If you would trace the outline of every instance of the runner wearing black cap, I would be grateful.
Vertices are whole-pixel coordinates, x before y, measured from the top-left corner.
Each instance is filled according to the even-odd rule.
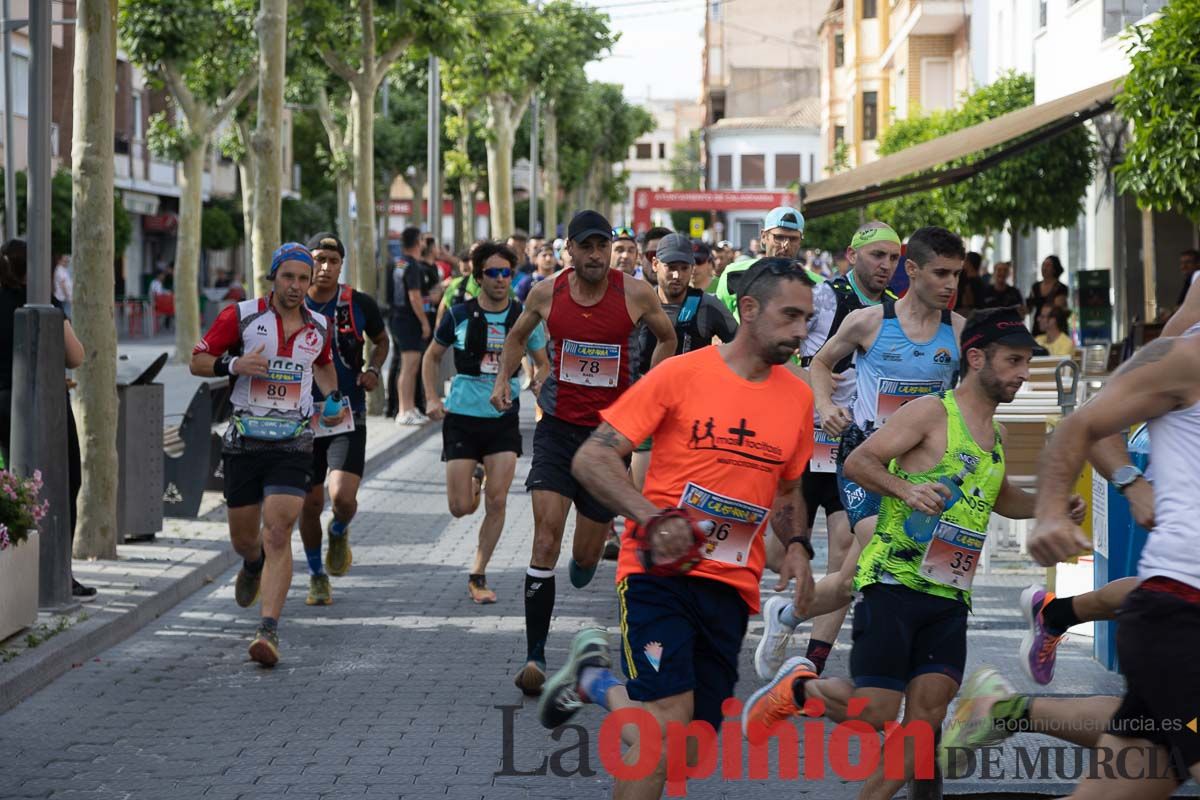
[[[325,394],[337,392],[338,378],[331,356],[331,331],[326,317],[309,311],[303,300],[312,280],[314,261],[308,247],[290,242],[275,251],[268,277],[274,283],[270,296],[247,300],[225,308],[193,351],[190,367],[192,374],[204,377],[236,376],[231,397],[234,413],[223,439],[223,468],[228,521],[233,546],[244,562],[235,582],[235,599],[242,608],[252,605],[262,589],[262,619],[250,648],[251,659],[272,667],[279,659],[277,625],[292,577],[291,532],[310,488],[313,463],[313,382]],[[343,407],[335,415],[321,416],[318,423],[335,428],[347,415]]]
[[[570,506],[576,505],[576,525],[570,569],[571,583],[579,588],[590,582],[599,560],[613,512],[598,502],[571,474],[571,461],[580,446],[600,423],[599,412],[620,397],[631,383],[633,368],[629,345],[634,326],[643,319],[659,342],[650,362],[654,365],[676,351],[675,332],[652,288],[610,267],[613,228],[602,214],[588,210],[577,213],[568,226],[567,250],[574,266],[535,286],[528,295],[524,310],[504,341],[498,374],[511,374],[517,367],[537,324],[544,320],[550,344],[551,371],[537,398],[544,413],[535,430],[532,465],[525,485],[532,493],[535,528],[532,556],[525,583],[527,662],[514,681],[527,694],[539,694],[545,679],[545,645],[553,610],[555,590],[554,572]],[[490,401],[503,413],[512,407],[511,383],[497,380]]]
[[[883,497],[876,531],[859,558],[853,586],[862,595],[854,611],[854,641],[851,656],[852,682],[842,678],[818,679],[811,662],[799,656],[788,660],[768,684],[753,695],[743,711],[743,727],[751,742],[762,741],[771,725],[799,713],[807,697],[822,700],[828,717],[845,722],[851,700],[867,700],[866,709],[854,716],[880,730],[895,720],[904,701],[904,724],[923,722],[937,732],[962,680],[967,648],[967,621],[973,577],[986,539],[991,512],[1022,519],[1033,517],[1036,497],[1013,486],[1005,475],[1004,429],[993,419],[999,403],[1010,402],[1028,377],[1035,342],[1015,309],[978,311],[962,333],[964,377],[956,389],[914,400],[897,410],[875,434],[857,447],[844,464],[847,476]],[[864,787],[861,797],[891,798],[906,781],[885,778],[882,765]],[[1083,500],[1074,496],[1062,511],[1082,520]],[[905,776],[913,776],[914,756],[906,753]]]
[[[366,394],[380,384],[381,370],[389,352],[389,337],[380,309],[373,298],[338,282],[344,259],[344,247],[335,234],[328,232],[315,235],[307,243],[317,268],[305,300],[308,309],[325,317],[333,334],[332,356],[338,377],[338,389],[352,416],[343,426],[351,429],[333,432],[321,426],[315,427],[313,481],[300,520],[300,530],[310,574],[307,605],[329,605],[332,601],[328,575],[341,576],[349,570],[352,560],[348,529],[357,511],[357,494],[365,466],[366,440]],[[327,473],[333,516],[328,527],[329,549],[323,566],[321,514],[324,508]],[[364,342],[369,338],[373,345],[369,364],[364,357]],[[324,404],[325,396],[319,391],[314,391],[314,401]]]
[[[715,293],[719,278],[716,274],[712,251],[708,245],[702,241],[692,240],[694,263],[690,285],[711,295]]]

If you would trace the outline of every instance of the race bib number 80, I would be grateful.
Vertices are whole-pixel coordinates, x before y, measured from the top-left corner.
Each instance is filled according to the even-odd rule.
[[[685,487],[679,506],[692,510],[699,519],[699,526],[707,532],[707,542],[701,551],[704,558],[739,566],[746,566],[753,541],[761,529],[769,513],[769,509],[721,495],[689,482]]]
[[[563,343],[559,379],[563,382],[592,387],[613,388],[617,386],[620,367],[621,346],[617,344],[602,344],[582,342],[566,339]]]
[[[283,359],[274,359],[269,363],[266,376],[256,376],[251,378],[249,394],[249,401],[252,406],[273,408],[284,411],[294,411],[300,409],[303,371],[301,366],[289,360]]]

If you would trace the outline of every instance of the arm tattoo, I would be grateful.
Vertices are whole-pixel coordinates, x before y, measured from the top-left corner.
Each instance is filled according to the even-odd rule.
[[[784,541],[797,534],[795,509],[793,501],[789,500],[777,506],[771,522],[773,530],[778,538]]]
[[[590,435],[589,439],[602,446],[615,449],[619,447],[622,437],[609,423],[603,423]]]
[[[1117,370],[1116,374],[1118,375],[1133,371],[1141,367],[1156,363],[1164,359],[1174,347],[1176,340],[1173,336],[1154,340],[1133,354],[1131,358]]]

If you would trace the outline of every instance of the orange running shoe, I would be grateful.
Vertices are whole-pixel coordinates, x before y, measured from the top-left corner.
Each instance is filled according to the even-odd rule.
[[[758,744],[766,739],[771,728],[776,724],[802,712],[796,703],[793,688],[796,679],[812,679],[817,677],[815,666],[806,658],[797,656],[789,659],[780,667],[772,680],[754,693],[744,706],[742,717],[743,735],[753,744]]]

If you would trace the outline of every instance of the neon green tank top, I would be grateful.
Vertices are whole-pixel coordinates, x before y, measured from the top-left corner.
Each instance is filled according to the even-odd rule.
[[[998,424],[994,422],[995,444],[990,452],[983,450],[974,440],[962,416],[952,390],[941,396],[947,416],[947,447],[941,461],[929,471],[908,474],[893,460],[889,467],[891,474],[914,484],[934,482],[941,478],[962,475],[962,498],[942,515],[937,531],[929,542],[917,543],[905,533],[904,524],[913,510],[901,500],[887,496],[883,497],[875,535],[860,555],[854,580],[854,589],[859,590],[873,583],[899,583],[916,591],[958,600],[970,605],[970,583],[981,552],[993,507],[1002,487],[1005,471],[1005,458]]]

